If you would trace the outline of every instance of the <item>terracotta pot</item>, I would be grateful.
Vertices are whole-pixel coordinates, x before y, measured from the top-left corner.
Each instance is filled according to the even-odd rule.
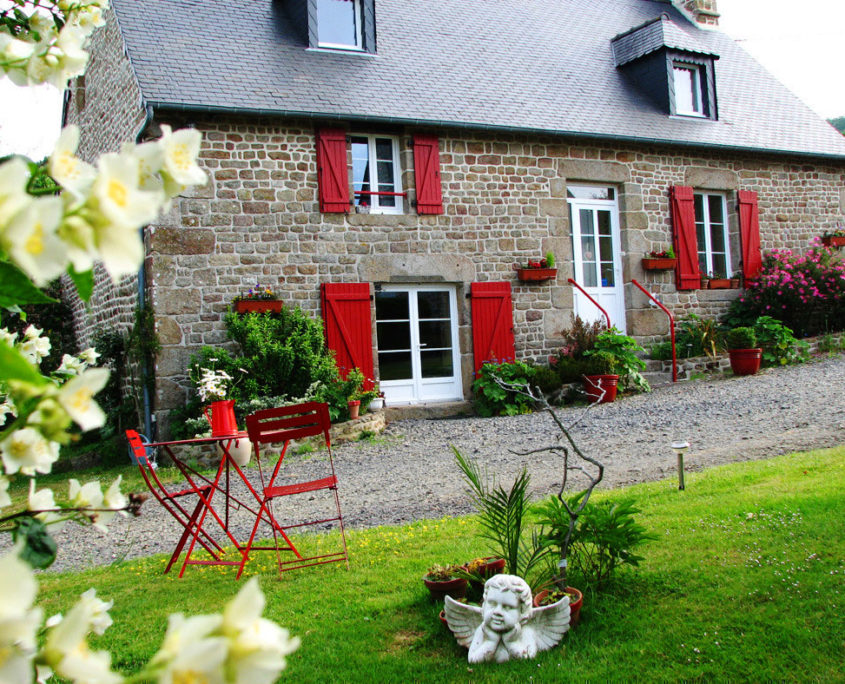
[[[504,569],[506,561],[502,558],[490,557],[482,559],[486,562],[477,569],[477,574],[481,576],[484,581],[473,580],[470,580],[470,586],[477,592],[483,591],[484,582],[489,578],[501,573]],[[463,567],[468,568],[468,565]]]
[[[517,276],[520,281],[541,281],[550,280],[556,278],[557,272],[557,268],[519,268],[517,271]]]
[[[360,406],[360,400],[349,400],[348,403],[348,408],[351,420],[359,418]]]
[[[573,629],[580,621],[580,614],[583,603],[583,594],[577,589],[573,587],[566,587],[565,592],[570,596],[570,625]],[[534,596],[533,601],[535,607],[540,607],[543,603],[544,599],[549,595],[549,590],[542,590]]]
[[[283,302],[279,300],[238,300],[234,302],[235,310],[238,313],[259,312],[257,313],[271,312],[276,313],[280,312],[283,306]]]
[[[759,370],[761,364],[762,348],[755,348],[751,349],[742,349],[728,350],[731,368],[735,375],[739,376],[756,374]]]
[[[585,375],[583,378],[583,387],[589,401],[593,403],[600,400],[600,403],[610,403],[614,401],[617,394],[619,375]]]
[[[741,287],[741,283],[739,278],[731,278],[730,281],[730,288],[733,289],[737,289]]]
[[[466,593],[468,582],[465,578],[457,578],[445,581],[435,581],[429,580],[423,577],[423,582],[428,589],[433,600],[440,601],[444,600],[447,595],[457,600],[464,597]]]
[[[234,411],[234,400],[219,401],[211,402],[210,406],[203,409],[205,415],[211,426],[212,437],[234,435],[238,432]]]
[[[677,263],[677,258],[653,258],[649,257],[642,259],[642,266],[644,270],[667,270],[674,269]]]
[[[827,236],[821,238],[823,245],[828,246],[837,247],[841,247],[845,246],[845,236]]]
[[[711,278],[709,281],[709,289],[729,289],[731,285],[729,284],[731,283],[730,279],[724,278]]]

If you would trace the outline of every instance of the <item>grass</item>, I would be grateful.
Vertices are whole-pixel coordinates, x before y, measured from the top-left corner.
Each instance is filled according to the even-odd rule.
[[[258,574],[269,605],[264,613],[302,638],[302,647],[288,659],[290,681],[443,682],[693,680],[746,680],[843,681],[845,537],[845,447],[760,461],[736,464],[689,475],[684,493],[670,479],[595,495],[602,497],[634,496],[643,511],[637,519],[660,538],[642,547],[643,565],[621,571],[605,592],[586,595],[581,624],[557,648],[539,655],[536,660],[468,666],[465,652],[436,618],[441,606],[431,603],[420,578],[432,563],[464,562],[487,551],[474,516],[349,532],[350,568],[335,564],[289,572],[280,581],[273,571],[272,554],[260,555],[247,566],[248,574]],[[118,670],[133,672],[157,650],[170,612],[198,613],[218,610],[239,588],[228,568],[189,568],[183,580],[161,574],[166,559],[160,556],[77,573],[40,575],[41,594],[46,616],[67,609],[83,591],[94,585],[101,597],[114,600],[114,624],[94,645],[112,650]],[[338,541],[332,534],[309,537],[309,543],[328,547]]]

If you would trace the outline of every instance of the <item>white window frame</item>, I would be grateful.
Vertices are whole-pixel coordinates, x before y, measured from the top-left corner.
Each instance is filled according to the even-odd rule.
[[[729,219],[727,211],[727,198],[725,193],[700,191],[694,191],[694,198],[701,197],[704,234],[705,245],[698,244],[699,266],[700,264],[700,256],[704,254],[706,269],[702,275],[713,275],[713,253],[711,236],[712,232],[709,197],[716,197],[720,199],[722,207],[723,223],[723,236],[726,273],[722,276],[715,276],[728,278],[732,277],[732,263],[730,249]],[[696,221],[696,232],[698,232],[698,221]]]
[[[702,78],[704,67],[701,65],[677,60],[673,62],[673,86],[675,95],[674,99],[675,105],[675,115],[690,116],[706,118],[706,112],[704,98],[706,94],[702,86]],[[693,109],[684,109],[680,107],[678,71],[687,71],[692,72],[692,83]],[[698,109],[694,108],[697,103]]]
[[[359,51],[363,51],[363,33],[362,29],[363,15],[361,4],[361,0],[344,0],[344,1],[353,3],[353,15],[355,19],[355,43],[337,43],[327,42],[320,40],[320,25],[319,14],[317,22],[318,47],[323,48],[347,50]],[[341,0],[316,0],[318,8],[321,2],[338,2]]]
[[[393,178],[388,180],[392,183],[393,188],[392,192],[399,193],[403,192],[402,187],[399,148],[399,140],[396,136],[375,134],[357,133],[349,133],[350,149],[352,144],[351,140],[355,138],[366,138],[368,142],[369,168],[371,173],[370,190],[378,190],[380,184],[388,182],[377,177],[378,171],[378,162],[376,156],[376,139],[382,139],[390,140],[392,144],[393,168]],[[353,168],[352,202],[359,213],[360,200],[365,197],[369,199],[369,213],[382,214],[404,214],[405,197],[401,195],[394,195],[395,206],[383,205],[385,197],[378,195],[357,196],[355,192],[354,173]],[[374,181],[372,174],[377,174]]]

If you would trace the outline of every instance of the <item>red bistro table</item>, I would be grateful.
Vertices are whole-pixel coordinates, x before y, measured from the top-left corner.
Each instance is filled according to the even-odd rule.
[[[188,565],[218,565],[238,567],[243,565],[247,551],[244,545],[238,542],[229,527],[229,510],[232,505],[245,510],[254,516],[259,516],[259,509],[235,497],[230,490],[230,473],[233,468],[257,502],[261,504],[261,498],[231,455],[230,448],[235,440],[248,439],[246,431],[238,434],[148,443],[144,447],[151,448],[158,447],[165,451],[173,463],[202,502],[202,509],[196,522],[190,529],[190,543],[179,573],[181,579]],[[219,445],[221,454],[220,462],[214,478],[210,479],[197,471],[174,453],[174,447],[207,445],[208,444]],[[241,556],[236,560],[226,560],[209,550],[212,559],[192,559],[192,554],[200,534],[209,535],[210,531],[203,526],[216,523]],[[224,497],[222,511],[215,507],[214,496],[219,491]],[[212,519],[207,519],[210,512]],[[274,521],[266,520],[273,525]]]

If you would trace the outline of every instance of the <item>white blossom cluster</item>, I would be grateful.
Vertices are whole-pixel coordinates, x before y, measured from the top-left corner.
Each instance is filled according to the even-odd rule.
[[[221,400],[225,399],[229,384],[233,379],[231,375],[224,371],[205,368],[200,368],[200,379],[197,388],[200,399],[204,402]]]
[[[22,158],[14,157],[0,166],[0,246],[14,263],[29,276],[36,285],[43,286],[72,267],[78,274],[90,271],[96,261],[101,261],[114,280],[137,271],[143,259],[143,245],[139,228],[153,221],[172,199],[191,185],[206,184],[206,174],[196,163],[202,135],[192,128],[173,132],[168,125],[162,125],[163,138],[138,145],[127,143],[119,153],[103,154],[95,167],[76,157],[79,129],[72,125],[63,130],[48,163],[49,174],[63,189],[59,196],[32,197],[26,190],[30,175],[27,163]]]
[[[105,23],[103,13],[108,7],[108,0],[59,0],[55,2],[28,2],[29,7],[35,10],[29,20],[31,31],[13,35],[0,29],[0,76],[6,74],[16,85],[31,85],[50,83],[62,90],[69,79],[82,74],[85,70],[89,56],[85,49],[85,44],[94,30]],[[59,30],[54,20],[52,12],[55,8],[61,13],[64,24]]]
[[[111,670],[111,655],[106,651],[92,651],[87,642],[90,634],[102,635],[113,622],[108,612],[112,604],[97,597],[94,589],[87,590],[66,615],[57,614],[44,621],[42,609],[34,605],[38,586],[32,571],[13,551],[0,558],[0,682],[31,684],[36,672],[38,682],[44,682],[54,674],[71,682],[90,684],[118,684],[125,679]],[[299,647],[299,639],[261,616],[266,602],[255,578],[251,578],[224,608],[222,614],[203,615],[187,617],[181,614],[171,615],[162,646],[142,672],[132,677],[136,681],[151,681],[167,684],[178,682],[230,682],[240,684],[272,684],[286,665],[285,657]],[[43,623],[47,635],[39,649],[37,636]]]

